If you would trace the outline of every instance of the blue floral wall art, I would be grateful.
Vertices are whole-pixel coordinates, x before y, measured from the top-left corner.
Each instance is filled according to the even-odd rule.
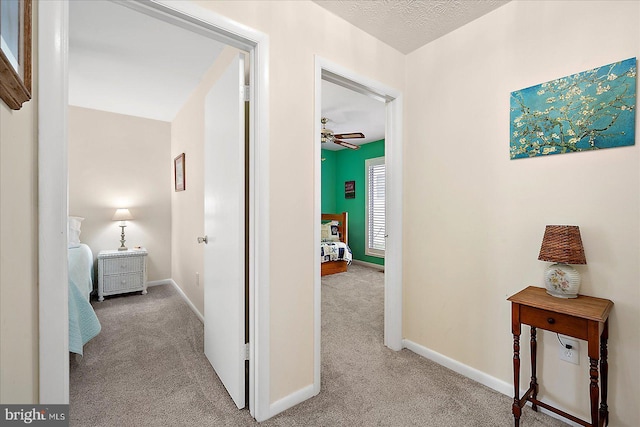
[[[549,155],[635,145],[636,78],[637,68],[635,57],[626,60],[603,66],[516,91],[512,92],[510,98],[510,159]]]

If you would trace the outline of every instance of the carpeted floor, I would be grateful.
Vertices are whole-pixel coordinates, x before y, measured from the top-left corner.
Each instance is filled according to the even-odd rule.
[[[513,425],[510,398],[472,381],[407,350],[395,352],[383,346],[383,273],[353,264],[348,272],[326,277],[322,279],[322,391],[319,395],[260,424],[264,426],[414,426],[461,427],[466,426],[489,427]],[[203,354],[203,325],[170,285],[151,287],[147,296],[136,294],[110,298],[94,305],[102,326],[101,334],[86,345],[83,358],[72,356],[70,364],[71,426],[258,426],[246,410],[237,410]],[[566,424],[526,408],[521,421],[521,427],[552,427]]]

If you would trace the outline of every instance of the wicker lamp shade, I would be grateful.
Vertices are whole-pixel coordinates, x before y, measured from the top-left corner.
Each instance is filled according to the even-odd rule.
[[[544,261],[571,264],[587,264],[580,233],[578,226],[564,225],[547,225],[545,231],[538,259]]]
[[[578,226],[562,225],[547,225],[545,231],[538,259],[544,261],[554,262],[555,264],[548,266],[545,271],[544,278],[545,285],[548,294],[561,298],[577,298],[581,282],[580,275],[578,271],[568,264],[586,264],[586,259]]]

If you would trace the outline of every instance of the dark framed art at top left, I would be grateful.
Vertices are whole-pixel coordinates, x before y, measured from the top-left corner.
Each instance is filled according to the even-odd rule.
[[[180,191],[184,191],[186,189],[185,170],[185,153],[182,153],[174,159],[174,168],[175,190],[176,192]]]
[[[8,107],[14,110],[19,110],[25,102],[31,100],[32,70],[31,52],[32,34],[32,0],[0,0],[0,97]]]

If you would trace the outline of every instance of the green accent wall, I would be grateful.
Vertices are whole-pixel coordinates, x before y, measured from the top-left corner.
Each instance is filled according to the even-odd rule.
[[[322,213],[332,213],[349,212],[349,245],[352,251],[354,259],[377,264],[384,265],[384,259],[365,255],[366,241],[366,228],[365,207],[366,201],[365,160],[372,158],[385,156],[384,140],[374,142],[361,145],[359,150],[351,150],[347,149],[336,151],[322,150],[322,157],[326,159],[322,164]],[[355,181],[355,199],[345,199],[344,190],[345,181]]]
[[[322,162],[321,160],[321,213],[336,213],[336,169],[335,171],[336,163],[336,151],[325,150],[322,148],[321,153]]]

